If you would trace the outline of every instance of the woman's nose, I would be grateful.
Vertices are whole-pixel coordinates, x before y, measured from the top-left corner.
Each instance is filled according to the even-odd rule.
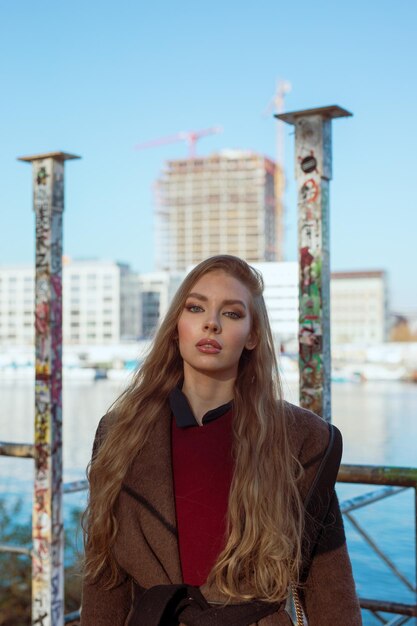
[[[213,332],[219,332],[220,328],[220,323],[217,319],[213,318],[211,319],[207,319],[204,324],[204,328],[205,330],[209,330]]]

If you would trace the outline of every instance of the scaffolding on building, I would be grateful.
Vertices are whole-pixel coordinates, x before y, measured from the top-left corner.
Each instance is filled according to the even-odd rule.
[[[192,159],[172,160],[167,162],[156,185],[157,245],[161,269],[184,270],[210,256],[227,253],[245,258],[249,262],[277,260],[279,244],[276,237],[276,220],[275,185],[277,170],[275,163],[266,157],[250,151],[224,150],[217,154]]]

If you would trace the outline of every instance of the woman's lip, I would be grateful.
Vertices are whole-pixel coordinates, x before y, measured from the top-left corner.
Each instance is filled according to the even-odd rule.
[[[216,350],[220,350],[223,348],[222,347],[216,340],[212,339],[202,339],[195,345],[198,347],[208,347],[215,348]]]
[[[197,344],[197,349],[201,352],[205,354],[216,354],[220,353],[221,349],[211,344]]]

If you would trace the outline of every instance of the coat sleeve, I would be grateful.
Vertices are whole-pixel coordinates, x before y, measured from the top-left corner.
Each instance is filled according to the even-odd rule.
[[[124,626],[127,620],[132,603],[132,587],[131,582],[127,575],[121,576],[121,582],[115,587],[111,589],[105,589],[104,582],[107,578],[105,571],[97,582],[90,583],[83,579],[82,592],[81,615],[80,626]],[[106,435],[110,420],[110,414],[106,414],[100,421],[95,437],[93,446],[92,457],[96,455],[101,443]]]
[[[132,598],[131,581],[127,578],[116,587],[108,590],[99,582],[91,584],[83,582],[80,626],[125,626],[132,604]]]
[[[362,618],[352,573],[352,569],[347,549],[342,517],[334,486],[329,493],[328,505],[324,520],[321,511],[325,495],[320,491],[311,502],[316,504],[310,510],[315,520],[315,506],[317,506],[317,527],[308,523],[309,531],[313,530],[314,547],[307,575],[300,584],[299,593],[309,626],[362,626]],[[292,431],[297,455],[304,468],[304,477],[300,489],[303,500],[307,500],[313,486],[317,486],[318,471],[327,472],[328,468],[321,465],[329,445],[329,427],[323,420],[309,411],[295,407],[290,407],[294,417]],[[337,446],[332,449],[328,458],[332,474],[335,466],[339,466],[341,458],[341,447]]]
[[[302,599],[309,626],[333,626],[337,624],[349,626],[362,626],[362,618],[352,573],[352,569],[347,549],[342,518],[336,494],[334,494],[329,513],[319,538],[306,582],[301,594]]]

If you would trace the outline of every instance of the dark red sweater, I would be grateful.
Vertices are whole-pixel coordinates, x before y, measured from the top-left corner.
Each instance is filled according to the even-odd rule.
[[[172,420],[172,457],[179,551],[184,583],[200,586],[204,583],[217,557],[225,544],[227,504],[233,470],[232,449],[232,422],[233,412],[230,403],[206,414],[203,419],[203,426],[198,425],[182,392],[176,390],[174,400],[170,399],[175,419]]]

